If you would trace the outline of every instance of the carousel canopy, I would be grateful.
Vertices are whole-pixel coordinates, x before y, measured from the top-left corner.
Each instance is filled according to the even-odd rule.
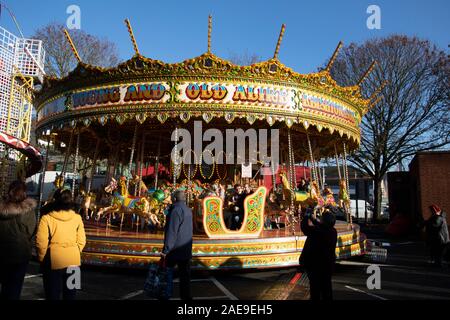
[[[68,38],[79,61],[77,67],[63,79],[46,77],[41,90],[35,94],[35,104],[38,116],[37,131],[38,136],[49,130],[59,132],[58,138],[67,142],[70,130],[76,129],[94,134],[104,130],[106,136],[121,130],[126,137],[127,127],[130,135],[135,124],[145,124],[159,132],[166,130],[171,122],[186,123],[199,118],[204,124],[225,127],[243,125],[250,127],[285,127],[302,134],[307,132],[323,141],[317,143],[326,145],[328,141],[347,141],[348,151],[359,147],[361,119],[369,107],[371,100],[362,96],[359,84],[348,87],[339,86],[331,77],[329,71],[341,44],[337,48],[325,69],[316,73],[299,74],[278,61],[278,53],[284,29],[283,25],[273,59],[248,66],[240,66],[218,57],[212,53],[210,43],[211,23],[209,29],[207,52],[201,56],[178,63],[166,63],[146,57],[140,54],[130,26],[126,19],[136,54],[132,58],[112,68],[103,68],[87,64],[81,61],[67,33]],[[336,151],[330,145],[328,154]]]

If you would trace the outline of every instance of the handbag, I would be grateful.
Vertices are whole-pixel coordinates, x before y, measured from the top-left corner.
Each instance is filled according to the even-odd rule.
[[[173,293],[173,268],[166,266],[166,260],[162,258],[158,263],[154,263],[150,265],[148,275],[144,284],[144,291],[146,295],[152,298],[164,300],[167,300],[171,298]]]

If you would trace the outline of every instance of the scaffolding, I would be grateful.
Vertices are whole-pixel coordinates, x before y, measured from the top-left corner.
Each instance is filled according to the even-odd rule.
[[[28,39],[16,36],[2,27],[0,27],[0,131],[4,132],[27,142],[30,142],[33,111],[32,98],[34,85],[42,82],[45,73],[43,69],[45,56],[42,41],[33,39]],[[0,195],[4,193],[6,185],[12,180],[16,178],[18,168],[24,160],[21,154],[14,150],[9,149],[4,145],[0,144]]]

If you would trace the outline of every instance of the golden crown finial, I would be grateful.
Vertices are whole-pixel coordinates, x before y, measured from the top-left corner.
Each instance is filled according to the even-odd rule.
[[[369,98],[369,101],[371,101],[379,95],[384,88],[384,87],[390,82],[386,80],[384,81],[383,81],[381,85],[373,92]]]
[[[211,41],[212,25],[212,15],[209,15],[208,20],[208,43],[207,52],[210,53],[211,53]]]
[[[274,54],[273,58],[276,59],[278,58],[278,55],[281,43],[285,30],[286,25],[284,24],[282,24],[282,25],[279,36],[278,40]]]
[[[82,61],[74,44],[67,30],[65,29],[64,28],[64,33],[68,41],[72,51],[75,57],[78,61],[79,63],[82,62]]]
[[[377,63],[376,61],[373,61],[370,66],[360,79],[357,84],[358,84],[359,87],[362,83],[369,75],[373,70]]]
[[[329,61],[325,70],[328,71],[330,70],[340,50],[343,45],[343,43],[341,40],[338,44],[338,45],[334,51],[332,56]]]
[[[135,54],[139,55],[140,54],[139,51],[136,40],[135,39],[134,35],[129,19],[125,19],[125,23],[127,26],[128,31],[134,48]]]
[[[370,110],[371,109],[379,103],[382,99],[382,97],[377,97],[375,100],[371,101],[369,101],[366,108],[368,109],[366,110]]]

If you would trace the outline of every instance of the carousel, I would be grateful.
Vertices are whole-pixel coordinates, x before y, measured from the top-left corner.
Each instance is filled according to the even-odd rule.
[[[54,183],[57,188],[71,188],[74,198],[80,199],[80,213],[86,218],[87,244],[82,255],[83,264],[93,265],[140,268],[158,260],[163,244],[165,218],[173,190],[184,189],[188,196],[188,204],[193,210],[194,239],[192,269],[233,269],[296,266],[306,238],[299,229],[299,222],[306,210],[311,210],[317,215],[326,210],[343,213],[343,219],[335,225],[339,235],[336,253],[339,259],[366,254],[369,244],[357,225],[352,223],[349,209],[347,155],[359,147],[361,119],[376,95],[364,99],[359,87],[374,65],[369,68],[359,83],[349,87],[340,87],[331,77],[329,71],[342,44],[337,47],[325,70],[310,74],[300,74],[280,63],[278,55],[285,27],[282,26],[273,58],[247,66],[238,66],[213,54],[211,50],[211,17],[209,17],[207,53],[182,62],[170,64],[141,55],[129,21],[125,21],[135,53],[132,58],[112,68],[102,68],[82,62],[67,30],[66,37],[79,63],[69,75],[61,79],[46,78],[40,91],[34,94],[38,117],[36,131],[38,138],[51,140],[65,156],[61,174]],[[252,149],[251,135],[231,149],[239,155],[228,161],[229,151],[210,147],[211,134],[224,136],[230,132],[256,132],[258,142],[265,139],[270,154],[258,148],[256,159],[241,149]],[[320,162],[323,158],[335,160],[341,180],[339,194],[334,196],[321,175]],[[102,186],[94,189],[93,177],[100,167],[106,168]],[[186,133],[200,136],[201,147],[186,147]],[[236,184],[245,185],[248,192],[242,195],[234,190]],[[300,163],[305,169],[300,183],[296,168]],[[68,183],[67,173],[68,167],[79,179],[74,178]],[[236,205],[236,193],[240,195],[241,203]]]

